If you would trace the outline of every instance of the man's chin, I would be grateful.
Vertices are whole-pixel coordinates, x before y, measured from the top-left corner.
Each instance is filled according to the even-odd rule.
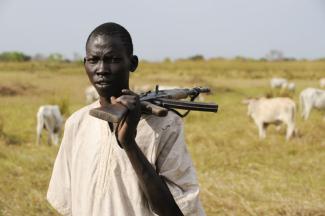
[[[112,87],[110,86],[106,86],[108,87],[97,88],[98,94],[102,97],[106,98],[110,98],[112,96],[116,95],[116,94]]]

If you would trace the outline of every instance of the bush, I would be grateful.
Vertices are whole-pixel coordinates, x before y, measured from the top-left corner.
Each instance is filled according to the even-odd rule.
[[[63,62],[64,60],[63,55],[58,53],[53,53],[49,55],[47,59],[49,61]]]
[[[202,55],[195,55],[190,57],[189,56],[188,60],[197,61],[204,60],[204,56]]]
[[[0,54],[0,61],[12,61],[17,62],[28,61],[32,58],[30,56],[23,54],[25,53],[19,52],[13,51],[15,52],[4,52]]]

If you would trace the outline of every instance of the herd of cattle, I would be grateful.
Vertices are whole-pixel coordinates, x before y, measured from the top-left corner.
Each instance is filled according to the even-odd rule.
[[[262,139],[266,137],[266,129],[268,125],[273,124],[278,125],[277,129],[283,124],[287,125],[286,138],[288,140],[293,136],[297,130],[295,126],[295,117],[297,109],[295,103],[291,98],[281,97],[268,98],[262,97],[263,98],[251,99],[245,99],[242,103],[247,104],[248,108],[247,114],[253,119],[258,128],[259,136]],[[40,144],[42,131],[44,129],[48,131],[48,144],[52,143],[56,145],[58,144],[60,131],[62,130],[64,121],[58,105],[42,105],[37,112],[37,143]],[[325,109],[325,90],[314,88],[307,88],[300,92],[300,107],[301,115],[306,121],[308,118],[312,108]],[[282,78],[272,78],[270,81],[270,85],[272,89],[280,89],[294,92],[296,87],[294,82],[290,82],[286,79]],[[93,86],[89,86],[85,91],[86,103],[88,104],[99,99],[99,95]],[[320,88],[325,88],[325,77],[320,80]],[[159,89],[167,89],[171,87],[165,86]]]
[[[287,140],[291,138],[297,131],[295,125],[296,105],[293,99],[285,97],[281,97],[267,98],[262,97],[257,99],[247,99],[242,102],[248,105],[248,114],[254,121],[258,128],[259,136],[262,139],[266,137],[266,128],[271,124],[279,125],[279,129],[281,124],[285,124],[287,126],[286,135]],[[308,119],[310,113],[313,108],[320,109],[325,109],[325,90],[314,88],[309,87],[301,91],[299,96],[299,100],[301,116],[306,120]],[[283,78],[272,78],[270,81],[271,88],[287,89],[289,91],[295,91],[295,84]],[[320,87],[323,88],[325,87],[325,78],[320,79]]]

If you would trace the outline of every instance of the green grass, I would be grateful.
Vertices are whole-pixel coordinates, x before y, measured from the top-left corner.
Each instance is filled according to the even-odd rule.
[[[299,93],[303,88],[311,86],[317,87],[319,78],[325,76],[325,62],[272,62],[212,60],[192,62],[186,61],[159,63],[142,62],[137,72],[131,75],[131,86],[140,86],[147,83],[151,84],[192,86],[208,86],[213,90],[213,94],[205,97],[205,101],[217,102],[220,106],[217,114],[193,112],[185,119],[186,141],[198,174],[201,191],[201,200],[208,215],[325,215],[325,130],[324,111],[313,110],[309,120],[303,121],[298,114],[296,120],[299,132],[298,136],[289,141],[285,141],[285,128],[278,131],[273,127],[268,128],[266,140],[258,140],[256,125],[246,116],[247,108],[241,103],[244,98],[279,93],[270,91],[269,80],[272,76],[282,76],[296,82],[297,90],[291,96],[297,102]],[[30,62],[28,63],[1,63],[0,68],[0,216],[33,215],[57,215],[45,200],[46,192],[53,164],[58,148],[47,146],[45,136],[41,146],[35,146],[36,113],[39,106],[48,103],[60,103],[66,110],[66,116],[85,105],[84,90],[89,84],[81,64]],[[3,85],[16,93],[9,95],[1,92]]]
[[[46,192],[50,176],[50,171],[53,165],[53,158],[55,158],[56,152],[56,148],[50,148],[47,146],[36,146],[31,144],[15,145],[5,145],[1,142],[0,147],[0,171],[1,175],[0,180],[0,215],[10,215],[14,216],[19,215],[57,215],[45,200]]]

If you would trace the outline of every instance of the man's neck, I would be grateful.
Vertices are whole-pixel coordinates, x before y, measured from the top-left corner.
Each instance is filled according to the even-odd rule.
[[[100,96],[99,101],[101,106],[109,106],[107,105],[111,104],[110,98],[107,98]]]

